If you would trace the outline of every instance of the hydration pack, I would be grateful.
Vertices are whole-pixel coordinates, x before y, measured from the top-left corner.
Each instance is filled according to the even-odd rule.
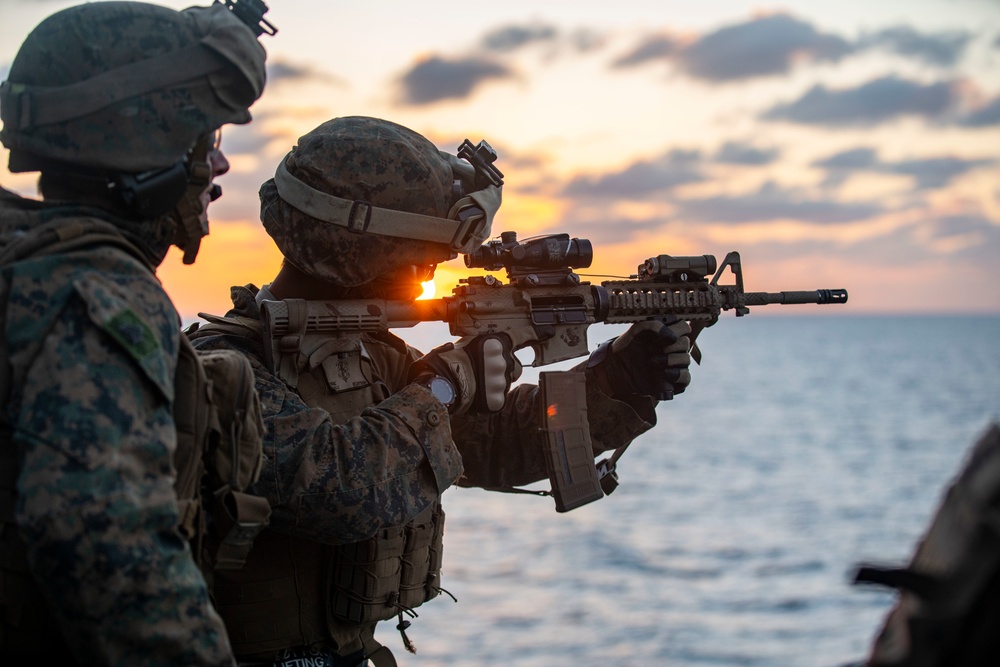
[[[926,533],[918,544],[909,565],[901,569],[866,566],[859,568],[854,583],[872,583],[892,587],[899,591],[897,601],[888,614],[865,663],[866,667],[968,667],[1000,664],[1000,425],[993,423],[974,446],[960,474],[948,488]]]

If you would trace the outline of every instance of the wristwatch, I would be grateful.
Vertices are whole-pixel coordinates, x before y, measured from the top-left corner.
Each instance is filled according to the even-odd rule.
[[[425,378],[418,380],[418,384],[426,387],[441,403],[450,408],[454,403],[457,397],[457,393],[455,388],[451,381],[444,377],[439,375],[432,375]]]

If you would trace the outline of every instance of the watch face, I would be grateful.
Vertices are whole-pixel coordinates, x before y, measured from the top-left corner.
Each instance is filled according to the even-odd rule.
[[[434,376],[428,382],[427,386],[435,397],[446,406],[450,406],[454,401],[456,397],[456,392],[451,382],[445,378],[440,376]]]

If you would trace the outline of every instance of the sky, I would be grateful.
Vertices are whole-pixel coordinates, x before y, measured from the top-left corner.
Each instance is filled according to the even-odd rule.
[[[300,136],[332,117],[360,115],[389,119],[423,133],[440,148],[454,152],[463,139],[486,140],[497,150],[505,178],[504,201],[492,232],[516,231],[521,239],[544,233],[567,233],[594,243],[594,265],[580,274],[628,276],[649,256],[741,253],[747,291],[846,288],[851,296],[845,306],[771,306],[782,314],[1000,313],[1000,3],[995,0],[801,0],[780,2],[639,0],[476,3],[272,0],[267,16],[279,33],[261,38],[268,52],[268,84],[248,126],[226,126],[222,146],[233,167],[220,181],[225,195],[210,207],[211,231],[194,266],[185,266],[173,250],[158,272],[184,318],[228,309],[229,285],[270,282],[281,258],[258,222],[258,188]],[[74,2],[0,0],[0,79],[5,77],[20,42],[42,18]],[[7,173],[7,151],[0,149],[0,186],[34,197],[36,175]],[[445,295],[468,271],[460,258],[438,267],[436,295]],[[157,3],[180,9],[191,1]]]

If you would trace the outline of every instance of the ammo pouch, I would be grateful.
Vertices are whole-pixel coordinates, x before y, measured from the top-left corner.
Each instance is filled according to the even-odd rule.
[[[285,649],[324,643],[341,654],[349,654],[364,647],[375,665],[394,664],[374,655],[392,654],[372,639],[376,622],[403,615],[416,616],[412,609],[439,594],[444,514],[438,502],[405,526],[384,529],[376,536],[356,544],[330,546],[265,530],[256,543],[248,564],[240,570],[217,571],[213,587],[214,602],[227,627],[235,654],[243,661],[264,663],[275,660]],[[408,622],[401,622],[397,628],[404,631]]]
[[[444,513],[439,502],[434,505],[405,526],[383,529],[377,536],[362,542],[334,547],[334,556],[330,562],[330,582],[329,615],[337,622],[352,624],[365,624],[389,619],[400,614],[415,616],[412,609],[437,596],[440,590],[440,575],[442,556]]]
[[[267,499],[246,493],[246,488],[258,479],[261,470],[263,422],[252,369],[247,358],[236,352],[227,350],[195,351],[186,335],[182,335],[177,369],[174,414],[178,437],[175,465],[177,469],[176,491],[179,499],[182,533],[192,544],[194,554],[206,574],[215,569],[236,569],[242,568],[255,536],[268,524],[270,509]]]

